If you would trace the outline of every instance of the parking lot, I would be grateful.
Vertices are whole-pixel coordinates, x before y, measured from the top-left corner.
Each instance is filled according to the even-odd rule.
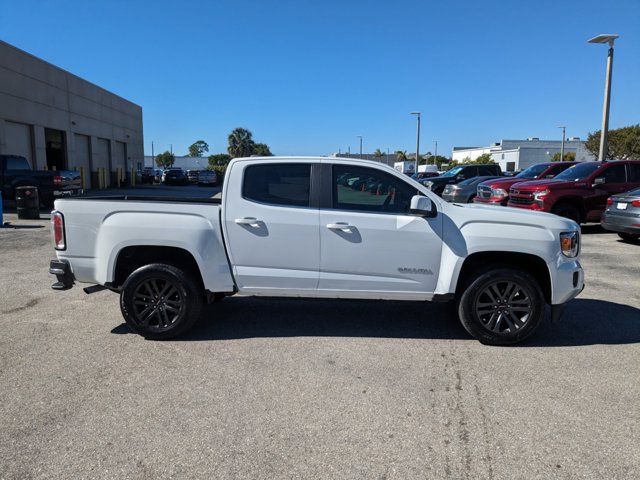
[[[87,297],[78,286],[66,292],[52,292],[48,264],[53,257],[48,220],[20,221],[11,213],[4,218],[16,228],[0,229],[0,478],[364,478],[368,479],[415,478],[638,478],[640,474],[640,384],[640,246],[622,243],[617,236],[592,225],[583,227],[583,261],[587,286],[559,323],[545,322],[534,338],[517,347],[486,347],[469,337],[446,305],[399,302],[278,299],[233,297],[208,307],[200,324],[183,339],[157,343],[132,334],[121,318],[117,295],[106,290]],[[190,187],[182,192],[212,195],[217,191]]]

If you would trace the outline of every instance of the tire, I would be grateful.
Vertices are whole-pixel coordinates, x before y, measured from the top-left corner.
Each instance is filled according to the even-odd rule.
[[[622,233],[618,233],[618,235],[622,240],[626,242],[637,243],[640,239],[640,234],[636,234],[624,233],[620,232]]]
[[[477,195],[472,195],[467,199],[467,203],[474,203],[474,200]]]
[[[550,212],[559,216],[573,220],[580,225],[581,222],[581,215],[579,209],[574,205],[566,202],[562,202],[553,206]]]
[[[482,343],[489,345],[510,345],[518,343],[533,334],[543,320],[545,308],[544,296],[538,282],[526,271],[498,266],[490,266],[471,278],[467,283],[458,301],[458,313],[461,323],[468,332]]]
[[[127,278],[123,285],[120,298],[121,312],[126,322],[132,330],[148,339],[163,340],[173,338],[184,333],[194,325],[200,316],[204,302],[202,288],[193,276],[174,266],[165,264],[150,264],[137,269]]]

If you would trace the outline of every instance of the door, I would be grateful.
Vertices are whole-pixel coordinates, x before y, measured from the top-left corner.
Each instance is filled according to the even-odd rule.
[[[76,168],[82,167],[84,175],[83,181],[84,183],[84,188],[91,188],[90,178],[91,166],[90,137],[80,134],[74,134],[75,156],[75,165],[72,166]]]
[[[8,155],[19,156],[26,158],[29,165],[32,169],[36,170],[33,158],[32,138],[31,129],[29,125],[5,121],[6,137],[5,153]]]
[[[97,138],[96,144],[95,161],[93,167],[97,173],[100,169],[106,169],[106,174],[104,179],[106,183],[104,186],[107,187],[110,185],[111,158],[110,145],[110,140],[102,138]],[[99,185],[99,174],[95,173],[96,180],[95,185]]]
[[[593,221],[599,221],[601,213],[606,209],[606,201],[612,195],[625,192],[627,190],[626,165],[623,163],[610,162],[608,166],[599,172],[592,181],[593,188],[593,193],[588,200],[587,213],[587,219]]]
[[[258,163],[237,162],[229,173],[227,191],[235,193],[232,198],[226,194],[224,198],[225,231],[230,258],[237,284],[243,290],[258,293],[290,294],[299,291],[316,290],[319,276],[319,214],[316,202],[312,200],[311,178],[312,164],[303,162],[276,162],[262,161]]]
[[[45,128],[46,163],[49,170],[54,170],[59,171],[67,169],[66,154],[65,133],[60,130]]]
[[[346,296],[359,296],[357,292],[380,292],[380,298],[423,298],[435,290],[440,265],[442,214],[429,218],[408,215],[411,197],[420,193],[416,188],[399,177],[376,168],[360,167],[343,164],[334,164],[325,170],[325,175],[330,176],[330,191],[328,203],[320,206],[320,290],[337,290],[347,292]]]

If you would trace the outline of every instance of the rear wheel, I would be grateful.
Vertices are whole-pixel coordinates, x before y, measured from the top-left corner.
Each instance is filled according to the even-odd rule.
[[[568,218],[575,221],[576,223],[580,223],[581,217],[579,209],[575,205],[568,203],[559,203],[552,208],[551,212],[559,216],[563,217]]]
[[[618,236],[623,240],[627,242],[631,242],[635,243],[639,241],[640,239],[640,234],[620,233],[618,233]]]
[[[196,322],[200,315],[203,303],[203,295],[202,288],[192,276],[178,268],[165,264],[151,264],[142,267],[133,272],[124,283],[121,293],[120,304],[122,314],[127,324],[136,332],[149,339],[163,340],[175,337],[187,331]]]
[[[471,278],[460,297],[458,305],[458,314],[465,329],[482,343],[492,345],[508,345],[518,343],[533,334],[543,319],[545,301],[540,287],[535,279],[525,271],[499,267],[486,269]]]

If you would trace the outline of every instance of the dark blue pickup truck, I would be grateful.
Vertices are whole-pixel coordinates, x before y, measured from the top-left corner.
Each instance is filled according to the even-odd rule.
[[[79,172],[73,171],[44,171],[32,170],[25,157],[13,155],[0,155],[0,185],[2,189],[2,199],[10,202],[15,199],[15,191],[16,187],[29,185],[38,187],[39,198],[42,204],[51,207],[55,198],[69,195],[76,195],[82,192],[81,182]]]

